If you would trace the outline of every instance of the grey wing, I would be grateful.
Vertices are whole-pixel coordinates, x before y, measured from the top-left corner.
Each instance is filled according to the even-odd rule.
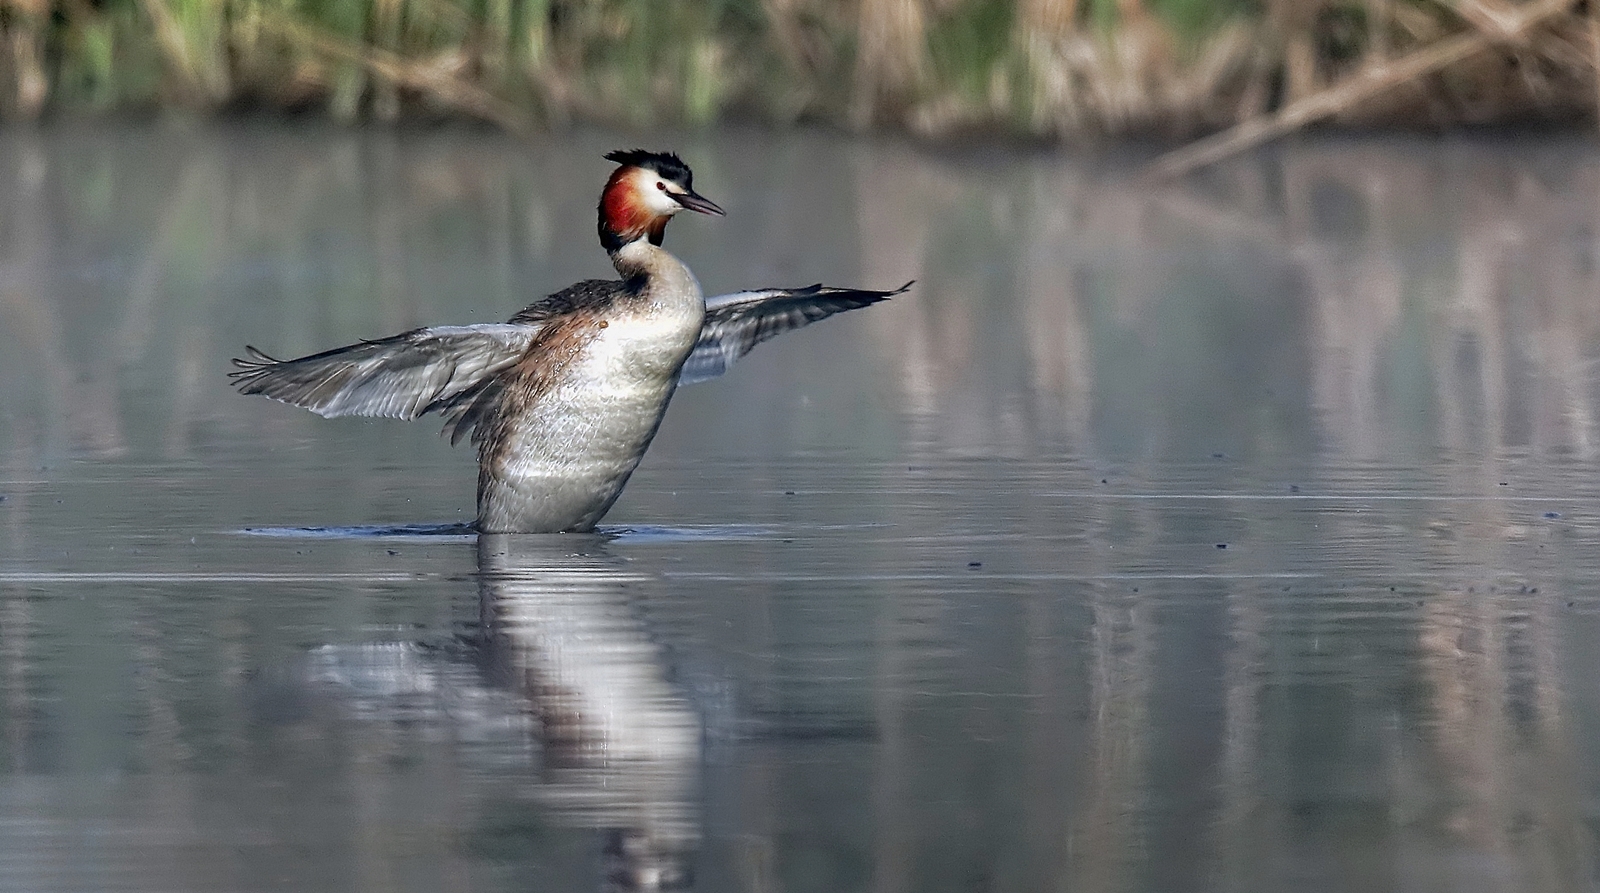
[[[307,409],[325,417],[352,415],[412,419],[443,407],[453,399],[482,384],[523,356],[540,327],[513,323],[421,328],[380,340],[366,341],[293,360],[279,361],[250,346],[248,358],[233,360],[238,370],[230,374],[241,393],[261,395]]]
[[[839,288],[817,285],[796,289],[767,289],[729,294],[707,299],[705,322],[698,340],[681,373],[680,385],[693,384],[719,377],[738,359],[762,342],[841,312],[869,306],[906,291],[913,283],[909,282],[897,289],[888,291]]]

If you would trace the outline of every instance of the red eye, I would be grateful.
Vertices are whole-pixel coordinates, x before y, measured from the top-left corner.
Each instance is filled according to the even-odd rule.
[[[659,181],[656,184],[658,190],[665,192],[667,188],[664,182]]]

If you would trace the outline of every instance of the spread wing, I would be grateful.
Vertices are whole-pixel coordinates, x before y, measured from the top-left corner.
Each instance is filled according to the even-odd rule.
[[[680,385],[694,384],[720,376],[738,359],[762,342],[838,313],[869,306],[906,291],[913,284],[909,282],[895,290],[885,291],[839,288],[818,285],[797,289],[775,288],[729,294],[707,299],[705,322],[698,340],[682,371]]]
[[[248,358],[232,361],[239,369],[230,374],[242,394],[257,394],[308,409],[325,417],[353,415],[410,419],[441,408],[520,359],[541,327],[521,324],[481,324],[417,329],[380,340],[366,341],[297,359],[279,361],[250,346]]]

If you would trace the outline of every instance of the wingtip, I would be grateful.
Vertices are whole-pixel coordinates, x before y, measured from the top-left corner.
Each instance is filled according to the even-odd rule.
[[[271,365],[280,362],[275,358],[269,355],[252,345],[246,345],[245,350],[247,356],[243,358],[238,357],[232,358],[231,364],[244,370],[254,370],[266,365]]]
[[[875,301],[887,300],[891,298],[906,293],[917,280],[910,280],[898,288],[890,290],[872,291],[865,291],[865,293],[873,296]]]
[[[231,385],[240,388],[242,393],[255,393],[250,389],[253,383],[258,379],[266,368],[277,361],[251,345],[245,345],[246,358],[237,357],[231,358],[231,364],[236,368],[227,374]]]

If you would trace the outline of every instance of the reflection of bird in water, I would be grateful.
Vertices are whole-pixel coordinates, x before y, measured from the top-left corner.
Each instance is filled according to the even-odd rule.
[[[525,692],[541,725],[546,774],[540,800],[586,825],[611,829],[609,882],[620,889],[662,889],[686,882],[685,860],[698,838],[698,825],[690,801],[699,767],[701,732],[695,713],[664,679],[658,651],[624,601],[628,577],[607,555],[573,555],[569,544],[539,537],[485,536],[478,541],[482,620],[496,671],[515,689]]]
[[[898,292],[830,288],[768,289],[705,299],[692,272],[661,246],[667,221],[682,209],[721,216],[721,208],[693,191],[691,170],[675,155],[633,150],[605,156],[620,165],[610,176],[599,203],[599,235],[621,279],[583,281],[533,304],[506,323],[426,328],[280,362],[252,348],[233,376],[242,393],[265,395],[327,416],[360,415],[411,419],[432,411],[445,416],[453,442],[470,432],[479,453],[478,529],[485,532],[590,531],[612,505],[652,439],[677,385],[714,377],[760,342],[839,312],[867,306]]]
[[[688,862],[699,842],[698,789],[702,734],[699,716],[666,679],[660,655],[630,603],[630,588],[645,579],[624,571],[619,561],[603,551],[603,540],[485,534],[478,544],[481,637],[474,653],[453,656],[407,646],[368,646],[358,649],[322,648],[316,653],[317,677],[342,689],[356,713],[368,719],[442,722],[464,739],[501,745],[474,751],[495,760],[483,773],[514,776],[501,761],[509,754],[538,761],[538,781],[526,793],[560,822],[607,832],[605,890],[666,890],[689,885]]]

